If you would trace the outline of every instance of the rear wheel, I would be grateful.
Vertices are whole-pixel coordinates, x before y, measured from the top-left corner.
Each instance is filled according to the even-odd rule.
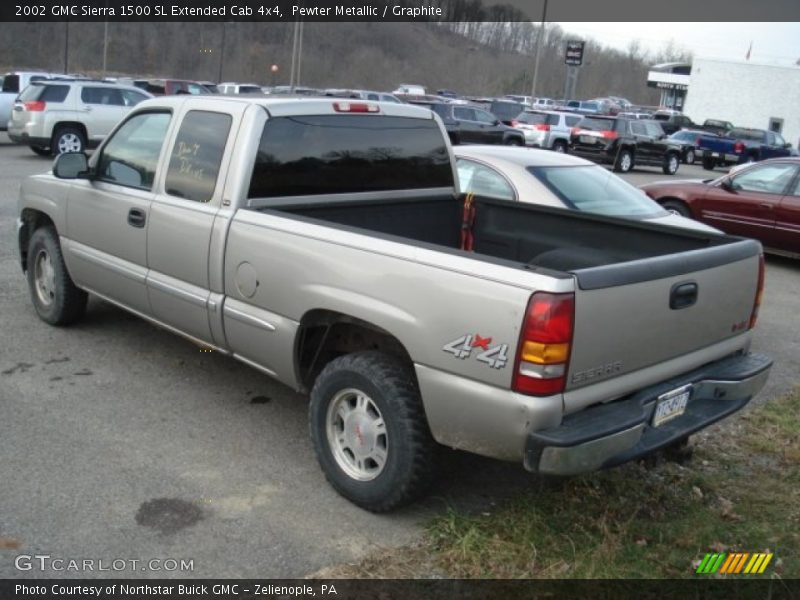
[[[510,137],[505,141],[506,145],[513,146],[523,146],[524,144],[522,140],[516,137]]]
[[[75,286],[66,268],[56,231],[51,227],[44,227],[35,231],[29,242],[27,260],[27,275],[32,301],[37,313],[42,320],[53,325],[66,325],[76,321],[83,316],[87,301],[87,294]]]
[[[619,172],[626,173],[632,169],[633,165],[633,155],[630,150],[623,149],[618,152],[617,158],[614,164],[614,170]]]
[[[716,165],[715,163],[715,159],[713,157],[707,156],[703,156],[702,163],[703,168],[706,170],[713,170]]]
[[[675,200],[670,200],[662,203],[663,208],[672,213],[682,217],[688,218],[692,218],[691,213],[686,205],[682,202]]]
[[[57,155],[69,152],[83,152],[86,148],[86,140],[82,131],[78,128],[67,126],[62,126],[57,129],[54,134],[51,146],[53,153]]]
[[[558,140],[553,143],[552,149],[556,152],[561,153],[567,153],[568,149],[567,144],[564,140]]]
[[[319,375],[312,390],[309,417],[311,435],[318,461],[329,482],[339,493],[358,506],[374,512],[385,512],[412,501],[421,495],[432,481],[438,449],[429,431],[420,396],[411,371],[396,359],[380,352],[368,351],[342,356],[330,362]]]
[[[664,174],[670,175],[674,175],[678,170],[680,161],[678,155],[675,153],[668,153],[665,157],[662,166],[662,170]]]

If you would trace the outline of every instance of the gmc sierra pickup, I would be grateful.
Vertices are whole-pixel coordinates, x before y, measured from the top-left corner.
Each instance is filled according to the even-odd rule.
[[[63,326],[82,317],[89,292],[202,345],[235,358],[296,389],[310,392],[310,434],[320,465],[331,484],[348,499],[371,511],[387,511],[420,495],[434,478],[437,443],[522,464],[535,473],[568,475],[616,465],[676,442],[742,408],[765,383],[772,360],[748,351],[761,297],[764,264],[760,245],[752,240],[459,194],[452,153],[442,121],[429,110],[406,105],[335,99],[275,99],[177,96],[144,101],[121,122],[90,159],[79,153],[59,155],[51,172],[26,179],[20,193],[18,229],[20,254],[35,310],[46,323]]]

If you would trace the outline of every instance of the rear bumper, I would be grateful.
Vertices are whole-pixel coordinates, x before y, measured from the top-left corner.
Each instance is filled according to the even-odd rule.
[[[614,162],[615,154],[607,152],[606,147],[598,146],[593,146],[576,144],[572,144],[569,149],[569,153],[582,158],[596,162],[608,163],[610,164]]]
[[[677,377],[640,391],[628,399],[589,408],[564,418],[560,426],[530,433],[527,440],[524,461],[525,468],[533,472],[555,475],[571,475],[614,466],[639,458],[702,429],[743,408],[766,383],[773,361],[768,357],[758,354],[747,354],[722,359],[690,373]],[[670,391],[691,384],[691,394],[683,414],[656,427],[651,425],[658,397]]]

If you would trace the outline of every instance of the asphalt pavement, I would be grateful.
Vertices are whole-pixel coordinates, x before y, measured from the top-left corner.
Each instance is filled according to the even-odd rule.
[[[69,328],[51,328],[36,317],[18,259],[15,222],[18,185],[24,176],[47,171],[52,161],[11,143],[0,133],[0,461],[0,577],[123,577],[272,578],[299,577],[327,566],[356,561],[382,548],[403,545],[417,539],[428,519],[452,506],[486,511],[509,495],[539,483],[521,467],[455,452],[445,452],[441,477],[427,500],[389,515],[372,515],[345,501],[327,484],[315,461],[307,429],[307,399],[231,358],[204,352],[190,342],[138,319],[106,303],[92,298],[85,320]],[[772,355],[776,362],[771,379],[757,401],[764,402],[790,390],[800,372],[800,298],[800,261],[769,258],[764,302],[753,348]],[[667,178],[657,169],[641,169],[625,176],[637,184]],[[702,168],[682,166],[677,177],[707,177]],[[90,571],[69,568],[85,560],[92,561]]]

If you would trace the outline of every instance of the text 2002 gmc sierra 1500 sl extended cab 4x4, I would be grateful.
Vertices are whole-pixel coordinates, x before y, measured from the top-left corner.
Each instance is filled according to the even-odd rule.
[[[327,479],[344,496],[368,510],[387,511],[420,495],[434,475],[436,443],[519,463],[535,473],[568,475],[616,465],[678,441],[743,407],[766,381],[772,360],[748,351],[763,284],[761,245],[751,240],[458,194],[452,153],[442,123],[431,111],[418,107],[327,99],[196,98],[183,96],[146,100],[126,117],[89,160],[84,154],[64,154],[54,162],[53,172],[26,179],[21,190],[18,227],[20,254],[36,313],[49,324],[64,325],[82,317],[89,292],[186,337],[244,362],[298,390],[310,392],[310,431],[316,453]]]

